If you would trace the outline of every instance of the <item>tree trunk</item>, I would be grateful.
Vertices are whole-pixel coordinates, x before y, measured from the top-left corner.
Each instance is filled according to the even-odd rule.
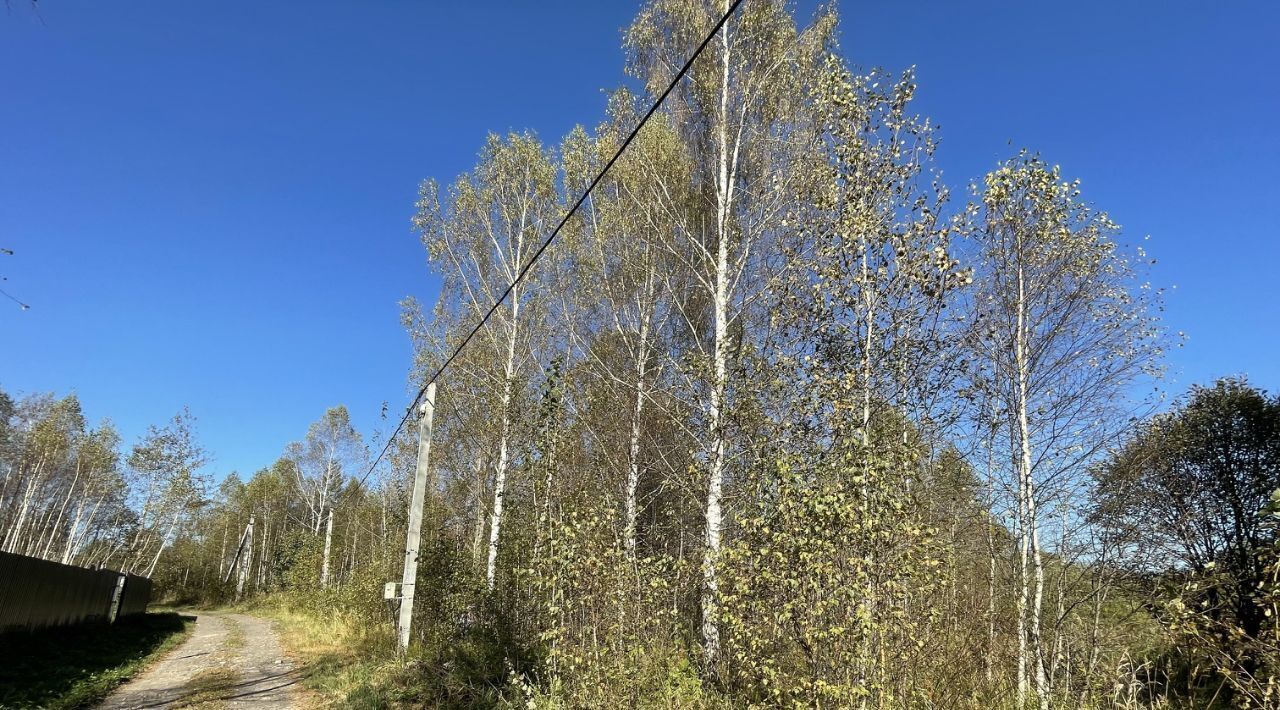
[[[44,559],[48,559],[49,554],[52,549],[58,527],[60,526],[67,507],[75,489],[76,485],[81,477],[81,463],[77,461],[76,471],[72,481],[58,509],[57,515],[50,527],[44,547],[40,557]]]
[[[168,530],[161,539],[158,548],[145,576],[152,577],[155,568],[161,555],[166,548],[168,541],[173,534],[178,524],[179,518],[179,514],[175,512],[173,520]]]
[[[483,454],[478,452],[475,465],[474,523],[472,534],[472,553],[474,564],[478,570],[483,558],[485,525],[487,514],[485,503],[485,487],[486,480]]]
[[[72,520],[71,524],[60,560],[61,564],[69,564],[69,560],[80,525],[83,517],[85,506],[83,500],[76,506],[76,513]]]
[[[1060,562],[1060,566],[1056,589],[1056,612],[1054,620],[1054,638],[1048,677],[1049,687],[1056,687],[1058,669],[1063,660],[1064,649],[1063,628],[1065,621],[1065,584],[1067,576],[1066,571],[1067,511],[1065,503],[1061,506],[1061,528],[1057,554]]]
[[[246,583],[252,563],[254,535],[254,516],[251,516],[244,535],[245,548],[242,555],[237,554],[238,574],[235,599],[239,601],[243,596]]]
[[[729,27],[727,23],[720,29],[721,49],[721,70],[718,114],[716,118],[718,174],[716,189],[716,237],[717,245],[715,263],[713,370],[709,417],[711,444],[705,517],[705,544],[703,564],[704,586],[702,597],[702,631],[705,661],[708,671],[714,672],[720,651],[717,566],[721,548],[723,479],[726,453],[726,439],[723,419],[727,388],[729,251],[731,195],[729,168],[728,107],[730,54]],[[728,12],[728,2],[721,2],[722,12]]]
[[[3,550],[16,553],[19,549],[19,539],[29,513],[34,490],[41,481],[44,465],[44,456],[42,455],[37,464],[33,469],[32,475],[24,492],[18,515],[6,538]]]
[[[648,318],[644,317],[640,331],[637,358],[635,390],[629,438],[628,463],[628,472],[625,501],[624,543],[626,552],[629,557],[634,557],[636,548],[636,525],[638,513],[637,492],[640,470],[640,440],[644,398],[645,374],[647,356]]]
[[[989,513],[986,533],[988,552],[988,575],[987,580],[988,586],[987,623],[988,621],[987,655],[985,671],[986,680],[990,682],[993,678],[994,661],[996,650],[995,584],[996,578],[996,559],[994,537],[994,523]]]
[[[518,329],[519,304],[518,289],[513,287],[511,291],[511,324],[507,345],[503,389],[501,400],[501,428],[498,457],[495,473],[493,506],[490,517],[488,553],[486,572],[486,583],[489,590],[494,588],[496,576],[496,565],[504,500],[509,451],[509,443],[511,419],[510,407],[513,387],[515,351]]]
[[[92,529],[97,514],[105,496],[100,495],[90,512],[83,525],[72,539],[68,541],[68,546],[64,553],[63,564],[70,564],[85,535]]]
[[[1028,568],[1029,540],[1026,507],[1026,498],[1025,481],[1020,463],[1015,462],[1015,467],[1018,472],[1017,498],[1018,502],[1017,527],[1019,542],[1019,594],[1017,604],[1018,626],[1017,699],[1019,708],[1026,708],[1028,653],[1028,627],[1027,615],[1030,584]],[[1011,428],[1011,440],[1015,437]]]
[[[988,683],[993,680],[996,650],[996,605],[995,601],[996,569],[995,516],[994,512],[995,502],[995,472],[994,468],[995,452],[994,440],[996,435],[995,422],[996,413],[994,405],[986,423],[989,427],[987,445],[987,493],[986,540],[988,556],[988,572],[987,581],[988,589],[987,620],[988,624],[987,655],[985,666],[985,676]]]
[[[1030,617],[1028,621],[1031,658],[1034,665],[1035,688],[1042,710],[1048,710],[1048,701],[1041,633],[1041,620],[1044,574],[1039,542],[1030,436],[1028,378],[1029,360],[1027,352],[1026,299],[1023,267],[1021,261],[1021,246],[1019,242],[1017,281],[1018,287],[1015,344],[1016,396],[1020,451],[1019,462],[1024,518],[1022,546],[1023,576],[1022,603],[1025,609],[1025,599],[1028,593],[1026,576],[1027,548],[1029,544],[1032,567],[1034,571],[1034,587]],[[1025,691],[1020,677],[1020,701]],[[1020,667],[1025,664],[1025,653],[1021,653]]]

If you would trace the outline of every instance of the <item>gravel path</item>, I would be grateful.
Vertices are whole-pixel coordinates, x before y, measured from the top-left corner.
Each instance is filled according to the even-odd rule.
[[[125,684],[99,706],[99,710],[130,710],[192,707],[287,709],[295,707],[294,685],[301,679],[282,652],[276,635],[268,621],[247,615],[203,612],[197,615],[195,630],[190,639],[141,676]]]

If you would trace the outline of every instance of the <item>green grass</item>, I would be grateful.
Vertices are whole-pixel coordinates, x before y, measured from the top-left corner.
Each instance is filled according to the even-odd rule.
[[[116,687],[143,669],[153,660],[180,643],[188,636],[194,618],[170,612],[149,614],[122,620],[114,625],[96,624],[31,632],[0,635],[0,708],[36,708],[67,709],[87,707],[103,699]]]

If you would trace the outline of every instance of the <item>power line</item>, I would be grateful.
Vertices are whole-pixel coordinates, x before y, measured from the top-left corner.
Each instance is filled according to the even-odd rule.
[[[18,304],[23,311],[28,310],[30,306],[2,289],[0,289],[0,295],[3,295]],[[15,253],[12,249],[0,247],[0,254],[11,256]],[[0,277],[0,280],[7,280],[7,277]]]
[[[663,91],[581,195],[485,314],[447,358],[421,387],[377,457],[357,484],[357,488],[362,486],[383,458],[411,415],[429,386],[440,376],[492,316],[554,240],[560,231],[573,216],[648,121],[691,68],[694,62],[744,0],[734,0],[722,17],[717,22]]]
[[[16,303],[20,306],[21,310],[29,310],[30,306],[2,289],[0,289],[0,295],[3,295]]]

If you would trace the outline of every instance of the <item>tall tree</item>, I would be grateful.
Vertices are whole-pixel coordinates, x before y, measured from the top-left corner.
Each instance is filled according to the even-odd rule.
[[[1280,488],[1280,397],[1252,387],[1243,379],[1226,378],[1209,387],[1194,387],[1175,408],[1146,422],[1100,471],[1099,507],[1095,513],[1096,523],[1124,537],[1136,555],[1131,561],[1146,571],[1168,571],[1170,559],[1201,576],[1212,570],[1226,575],[1232,582],[1226,586],[1229,597],[1209,606],[1209,613],[1220,620],[1231,618],[1250,638],[1257,638],[1264,622],[1264,609],[1252,599],[1265,580],[1265,551],[1276,542],[1275,529],[1267,520],[1272,493]]]
[[[622,392],[627,414],[624,455],[609,458],[623,462],[623,542],[628,555],[636,555],[637,523],[643,503],[639,500],[646,415],[662,378],[663,362],[659,351],[673,315],[670,282],[671,256],[659,246],[682,226],[678,218],[688,201],[690,163],[687,154],[664,115],[653,118],[592,194],[580,224],[585,236],[573,256],[573,268],[580,279],[589,278],[600,284],[600,290],[569,289],[573,300],[566,306],[583,314],[586,331],[569,330],[581,339],[588,370],[604,385]],[[621,89],[609,98],[609,119],[591,136],[578,129],[568,137],[562,150],[567,191],[581,193],[639,118],[636,95]],[[612,441],[604,445],[607,452],[615,450]]]
[[[660,236],[660,244],[678,261],[693,287],[675,302],[702,376],[690,383],[701,415],[705,480],[702,613],[701,629],[706,665],[715,668],[720,650],[717,571],[725,523],[724,490],[727,469],[732,458],[729,415],[736,382],[731,381],[740,371],[730,360],[760,334],[748,321],[766,317],[773,275],[780,267],[777,239],[783,215],[800,192],[793,179],[809,173],[799,167],[812,153],[804,107],[804,75],[814,62],[832,24],[824,20],[802,34],[782,1],[745,3],[720,30],[713,44],[691,70],[691,79],[674,91],[667,113],[692,162],[690,192],[694,196],[679,214],[679,228]],[[626,33],[630,70],[655,97],[731,4],[726,0],[711,4],[695,0],[656,0],[646,5]]]
[[[127,570],[153,572],[164,550],[172,542],[180,524],[200,506],[204,492],[205,480],[201,471],[207,460],[207,455],[196,439],[193,417],[185,407],[163,427],[151,426],[129,454],[128,465],[135,478],[135,485],[140,483],[143,487],[137,531],[132,546]],[[154,553],[149,564],[144,567],[145,558],[154,547]]]
[[[320,419],[311,424],[303,441],[289,445],[285,456],[293,461],[294,483],[307,506],[312,533],[319,536],[323,528],[324,542],[320,573],[320,585],[327,586],[329,582],[333,527],[334,504],[347,476],[364,461],[366,453],[360,435],[351,424],[348,411],[343,404],[327,409]]]
[[[978,252],[974,316],[974,356],[983,361],[988,379],[977,386],[998,389],[1006,424],[1015,483],[1020,569],[1018,683],[1020,703],[1026,695],[1029,674],[1041,706],[1047,707],[1050,699],[1042,634],[1045,573],[1040,512],[1047,499],[1084,480],[1087,467],[1121,431],[1127,390],[1139,377],[1156,372],[1162,350],[1162,333],[1155,318],[1161,294],[1140,281],[1143,252],[1123,250],[1115,240],[1119,228],[1107,216],[1081,201],[1077,182],[1063,180],[1058,168],[1025,151],[986,176],[982,190],[979,224],[975,237]]]
[[[414,223],[431,258],[444,277],[442,304],[454,316],[449,320],[460,328],[445,341],[451,346],[498,301],[540,245],[543,234],[556,217],[555,168],[550,154],[532,134],[513,134],[503,138],[491,134],[474,170],[456,181],[442,202],[437,185],[432,180],[423,184]],[[544,334],[536,326],[545,311],[534,297],[532,284],[517,284],[480,337],[498,366],[487,373],[497,392],[498,433],[493,461],[492,502],[489,510],[486,579],[490,590],[494,587],[508,478],[514,453],[512,410],[524,377],[530,372],[536,338]]]

